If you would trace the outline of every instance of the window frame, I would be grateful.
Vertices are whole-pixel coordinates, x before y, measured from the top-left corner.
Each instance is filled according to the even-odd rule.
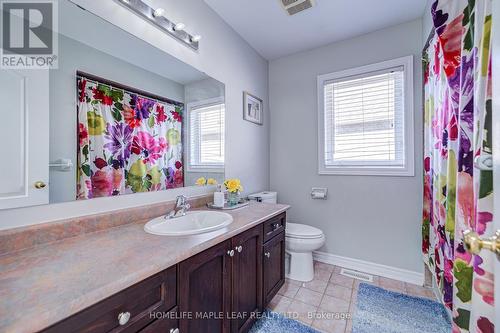
[[[413,55],[403,57],[368,65],[316,76],[317,78],[317,92],[318,98],[317,103],[318,117],[318,173],[321,175],[356,175],[379,176],[404,176],[411,177],[415,176],[414,163],[414,110]],[[358,76],[366,76],[378,72],[390,69],[397,67],[403,67],[404,97],[404,110],[403,115],[404,129],[405,167],[392,167],[388,165],[374,166],[375,165],[363,166],[349,166],[343,165],[327,166],[325,159],[325,139],[326,135],[325,126],[325,111],[324,86],[334,80]]]
[[[224,110],[225,108],[225,100],[222,96],[213,98],[187,103],[186,108],[185,124],[186,128],[186,156],[185,160],[187,161],[186,168],[186,172],[196,172],[217,173],[224,172],[225,168],[225,163],[226,159],[224,155],[224,162],[222,165],[218,165],[208,166],[210,165],[193,166],[191,162],[191,113],[192,109],[197,109],[205,107],[208,107],[220,104],[224,104]],[[226,145],[225,133],[227,124],[225,124],[224,129],[224,145]],[[226,147],[224,147],[224,154],[226,151]],[[224,111],[224,118],[226,115]]]

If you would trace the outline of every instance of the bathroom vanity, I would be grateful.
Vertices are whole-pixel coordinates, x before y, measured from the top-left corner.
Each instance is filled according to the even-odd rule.
[[[171,44],[172,28],[158,30],[158,23],[166,22],[166,16],[153,17],[149,6],[143,1],[102,1],[58,0],[53,38],[57,43],[58,66],[38,71],[6,70],[0,77],[0,95],[7,104],[1,109],[10,111],[11,122],[1,128],[9,139],[9,160],[0,180],[0,333],[61,332],[245,332],[284,282],[284,238],[286,205],[254,204],[229,212],[233,222],[217,230],[207,228],[196,234],[177,236],[145,233],[145,224],[156,218],[160,220],[173,209],[173,199],[181,194],[190,197],[193,209],[207,210],[206,204],[213,199],[214,184],[225,184],[226,106],[225,70],[220,71],[219,79],[208,75],[210,62],[197,60],[197,41],[190,25],[172,36],[189,49],[182,50]],[[267,183],[263,165],[261,170],[239,174],[247,190],[263,187]],[[249,147],[249,158],[265,156],[265,141]],[[236,98],[242,91],[235,90],[228,109],[241,107]],[[242,85],[260,89],[261,83],[240,78]],[[183,230],[190,227],[178,218]],[[190,226],[198,227],[194,218]],[[163,312],[173,314],[159,318]],[[249,126],[237,121],[237,126]],[[204,66],[194,68],[191,63]]]
[[[286,205],[252,204],[247,207],[231,212],[234,221],[226,228],[210,233],[181,237],[148,235],[143,229],[143,222],[124,225],[0,256],[0,293],[11,299],[0,320],[0,331],[4,332],[182,332],[247,332],[256,318],[282,286],[285,278],[284,258],[285,252]],[[40,321],[26,321],[24,316],[30,315],[39,314]],[[18,276],[17,280],[8,279],[12,275]],[[23,315],[15,310],[26,309]],[[44,276],[36,274],[45,270]]]

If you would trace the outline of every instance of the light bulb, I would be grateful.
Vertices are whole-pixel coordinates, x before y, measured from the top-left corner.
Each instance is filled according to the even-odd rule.
[[[201,35],[194,35],[190,38],[192,42],[199,42],[201,39]]]
[[[153,15],[154,17],[158,17],[163,16],[163,15],[165,11],[163,8],[156,8],[158,9],[154,10]]]
[[[180,23],[175,24],[174,29],[176,31],[181,31],[185,28],[185,24],[180,22]]]

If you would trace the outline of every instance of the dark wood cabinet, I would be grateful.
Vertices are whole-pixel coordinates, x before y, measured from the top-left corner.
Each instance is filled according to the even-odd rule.
[[[179,297],[178,308],[181,315],[186,314],[186,317],[180,319],[180,332],[205,333],[221,332],[222,333],[230,333],[230,321],[228,317],[231,310],[231,291],[232,257],[229,253],[232,247],[231,240],[227,240],[184,261],[179,264],[178,284],[179,290]]]
[[[123,333],[128,332],[155,333],[239,333],[248,332],[255,321],[257,316],[275,295],[284,282],[285,231],[286,215],[283,213],[189,258],[106,299],[44,330],[45,333],[64,332],[75,332],[98,333],[104,332]]]
[[[285,281],[285,233],[282,232],[264,244],[263,249],[263,302],[264,308],[268,304],[277,293]]]
[[[234,315],[232,321],[232,332],[247,332],[255,322],[256,316],[262,309],[262,237],[263,233],[262,226],[260,225],[232,238],[232,243],[235,254],[233,258],[232,310]]]

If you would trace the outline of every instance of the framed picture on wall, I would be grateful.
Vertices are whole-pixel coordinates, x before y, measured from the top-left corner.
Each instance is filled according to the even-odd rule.
[[[261,125],[263,124],[263,100],[245,91],[243,94],[244,106],[244,120],[245,120]]]

